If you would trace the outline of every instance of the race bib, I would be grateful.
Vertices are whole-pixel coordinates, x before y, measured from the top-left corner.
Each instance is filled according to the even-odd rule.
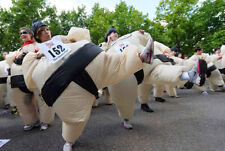
[[[115,45],[115,49],[118,53],[122,53],[126,47],[127,47],[131,44],[127,41],[123,41],[125,42],[119,42]]]
[[[62,59],[64,56],[70,52],[70,50],[67,46],[63,44],[60,38],[60,37],[57,36],[48,41],[41,44],[40,45],[40,49],[43,54],[44,52],[44,54],[47,58],[49,60],[53,63],[55,63]]]

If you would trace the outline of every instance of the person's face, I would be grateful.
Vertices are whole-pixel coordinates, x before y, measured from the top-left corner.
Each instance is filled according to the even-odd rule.
[[[200,52],[202,54],[204,51],[202,48]]]
[[[171,54],[173,56],[175,56],[176,52],[175,51],[171,51],[170,55]]]
[[[182,54],[180,52],[178,55],[179,58],[182,58]]]
[[[48,27],[49,26],[42,26],[44,27],[40,27],[37,32],[36,38],[40,40],[41,42],[45,42],[46,41],[51,40],[51,32]]]
[[[201,55],[202,54],[204,50],[202,49],[199,51],[197,51],[197,55]]]
[[[6,55],[8,55],[8,52],[3,52],[3,54],[2,54],[4,58],[5,59],[6,59]]]
[[[118,33],[114,32],[113,32],[107,37],[112,41],[116,41],[118,38]]]
[[[185,55],[184,60],[187,60],[188,58],[188,56],[186,56]]]
[[[217,49],[215,53],[217,54],[220,54],[221,52],[221,50],[219,49],[218,50]]]
[[[32,35],[30,34],[25,30],[21,30],[20,33],[20,39],[25,43],[30,40],[32,40]]]

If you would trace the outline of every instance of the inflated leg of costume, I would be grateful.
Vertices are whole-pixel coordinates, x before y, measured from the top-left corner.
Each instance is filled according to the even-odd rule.
[[[40,96],[38,96],[37,92],[30,92],[34,90],[32,89],[27,89],[22,73],[22,66],[14,63],[12,63],[11,68],[11,75],[10,79],[11,85],[12,90],[11,91],[12,97],[16,105],[21,117],[23,120],[25,125],[31,125],[40,120],[42,122],[48,124],[53,121],[54,117],[54,113],[52,108],[47,106],[43,100],[41,100]],[[10,60],[11,56],[7,59]],[[28,46],[31,47],[31,46],[32,45]],[[39,115],[40,112],[40,117]]]
[[[153,88],[153,85],[149,84],[141,83],[142,84],[138,85],[138,97],[139,101],[141,104],[145,104],[149,102],[151,93]]]
[[[177,94],[176,89],[174,85],[165,85],[165,89],[167,93],[170,97],[177,97]]]
[[[7,97],[6,99],[7,93],[7,76],[8,78],[7,68],[8,64],[7,66],[6,61],[0,61],[0,106],[3,106],[9,104],[9,102],[7,102]]]
[[[11,87],[10,76],[8,76],[7,81],[7,89],[6,102],[10,104],[11,107],[16,107],[16,105],[13,96],[12,98],[13,90]]]
[[[127,79],[123,80],[119,83],[115,85],[108,87],[109,89],[110,95],[118,110],[119,114],[119,116],[123,119],[129,119],[132,117],[134,110],[134,106],[136,101],[137,95],[137,82],[134,76],[132,75],[133,76],[129,76]]]

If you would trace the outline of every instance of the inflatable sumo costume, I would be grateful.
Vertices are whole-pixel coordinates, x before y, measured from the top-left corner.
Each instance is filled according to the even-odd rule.
[[[209,54],[203,53],[200,55],[196,55],[196,54],[189,58],[191,60],[196,61],[198,59],[202,59],[206,61],[207,65],[207,70],[206,75],[207,75],[206,77],[212,90],[214,91],[219,87],[224,86],[224,82],[221,74],[219,70],[216,66],[215,63],[222,58],[219,57],[221,56],[216,55],[212,55],[210,56]],[[198,89],[203,92],[207,91],[206,90],[206,86],[204,84],[203,87],[195,87]],[[196,50],[198,49],[202,49],[200,48],[196,48]]]
[[[38,54],[30,52],[25,57],[22,66],[25,79],[28,88],[38,88],[41,92],[42,97],[49,106],[52,106],[62,121],[62,136],[66,142],[64,146],[64,151],[72,151],[72,145],[82,133],[83,130],[89,118],[93,103],[97,96],[98,90],[107,86],[115,84],[143,68],[144,64],[141,60],[139,55],[140,49],[133,45],[126,48],[122,54],[106,54],[101,48],[90,42],[90,38],[86,39],[84,38],[78,39],[82,35],[74,34],[69,32],[76,42],[65,44],[71,51],[60,60],[53,64],[45,57],[37,59]],[[72,41],[69,36],[69,35],[65,37],[68,41]],[[79,33],[87,35],[84,37],[90,37],[89,33]],[[152,48],[150,46],[147,53],[151,52]]]
[[[133,115],[134,111],[134,107],[137,96],[137,89],[139,84],[141,84],[144,78],[144,73],[143,69],[142,69],[127,78],[126,79],[121,81],[117,84],[108,87],[110,95],[111,98],[116,106],[119,113],[119,115],[123,120],[122,124],[125,129],[132,129],[132,125],[128,123],[128,121]],[[108,54],[119,54],[123,53],[123,52],[126,47],[128,51],[132,51],[132,49],[130,50],[128,46],[134,44],[140,49],[138,50],[143,50],[147,44],[148,40],[151,36],[147,33],[142,33],[138,31],[133,32],[133,33],[125,35],[121,37],[117,40],[111,43],[108,47],[103,43],[101,48],[106,49],[104,48],[110,48],[106,50]],[[153,110],[152,110],[148,107],[148,112],[153,112]],[[147,102],[142,102],[140,103],[144,104]]]
[[[9,70],[10,70],[9,66],[6,62],[5,60],[1,61],[0,62],[0,106],[4,106],[5,105],[10,104],[9,100],[7,100],[7,79],[9,74]]]
[[[28,89],[24,80],[24,77],[22,71],[22,65],[23,59],[26,54],[30,52],[37,53],[38,49],[37,43],[32,40],[33,41],[29,41],[21,46],[21,48],[16,51],[9,54],[6,59],[9,64],[11,67],[11,75],[10,79],[12,91],[11,93],[20,114],[20,115],[24,122],[25,126],[24,125],[24,130],[29,130],[33,128],[35,126],[40,126],[39,120],[43,123],[47,124],[51,123],[54,119],[54,112],[52,108],[48,107],[44,101],[43,101],[39,95],[40,93],[41,92],[36,89]],[[16,56],[21,56],[22,53],[22,57],[18,57]]]

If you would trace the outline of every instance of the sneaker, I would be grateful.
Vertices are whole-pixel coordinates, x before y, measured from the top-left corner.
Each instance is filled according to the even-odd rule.
[[[219,86],[218,86],[221,90],[225,90],[225,85],[221,85]]]
[[[155,101],[160,102],[162,103],[166,101],[166,100],[160,97],[155,97]]]
[[[148,41],[148,42],[144,50],[140,55],[140,57],[141,57],[143,62],[150,64],[152,63],[154,50],[154,42],[152,38],[151,37]]]
[[[194,84],[192,82],[188,81],[184,84],[184,86],[185,88],[190,89],[192,88]]]
[[[39,122],[41,121],[37,121],[33,124],[28,125],[24,125],[24,131],[28,131],[34,128],[35,127],[39,127],[41,123]]]
[[[24,125],[24,129],[23,127],[24,131],[28,131],[32,129],[33,129],[34,126],[32,125]]]
[[[41,123],[41,125],[40,130],[43,131],[47,129],[48,129],[48,124],[44,123]]]
[[[63,151],[72,151],[72,143],[70,143],[66,142],[63,147]]]
[[[98,100],[96,99],[93,103],[92,108],[97,108],[98,106]]]
[[[11,112],[12,115],[17,115],[18,114],[17,109],[17,107],[12,107]]]
[[[127,119],[123,120],[122,124],[125,129],[129,130],[133,129],[132,125],[130,124],[129,123]]]
[[[199,59],[191,70],[188,71],[188,76],[189,74],[190,79],[189,81],[199,86],[202,86],[205,82],[205,76],[207,69],[207,65],[205,61],[201,59]]]
[[[208,93],[209,92],[205,91],[200,92],[204,95],[208,95]]]
[[[147,103],[143,103],[145,104],[141,104],[141,110],[142,110],[146,112],[154,112],[148,105]]]

